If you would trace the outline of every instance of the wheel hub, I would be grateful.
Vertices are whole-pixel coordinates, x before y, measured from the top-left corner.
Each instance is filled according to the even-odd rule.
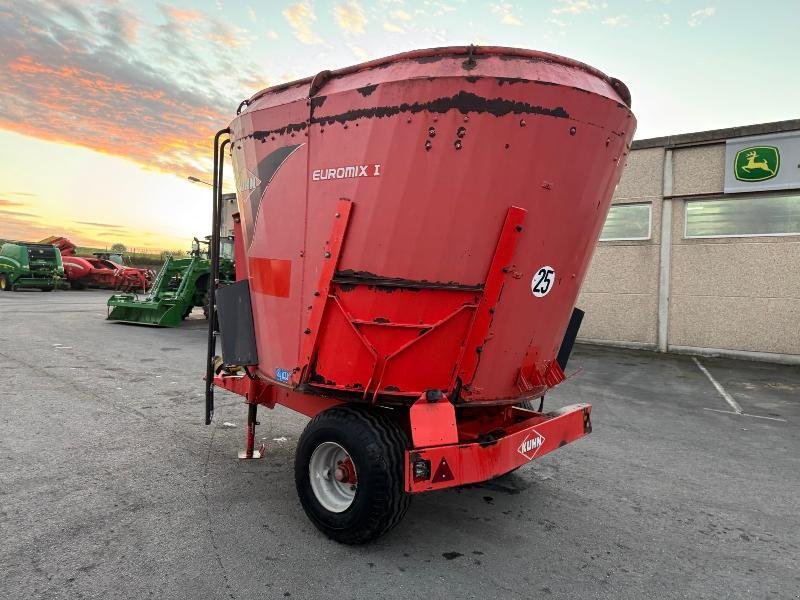
[[[337,462],[337,466],[334,472],[334,477],[336,481],[343,483],[349,483],[355,485],[357,482],[357,478],[354,465],[349,457]]]
[[[355,466],[350,456],[344,448],[335,442],[323,442],[316,447],[311,456],[309,463],[309,472],[311,487],[316,498],[325,509],[337,513],[343,512],[349,508],[355,498],[357,487],[357,475]]]

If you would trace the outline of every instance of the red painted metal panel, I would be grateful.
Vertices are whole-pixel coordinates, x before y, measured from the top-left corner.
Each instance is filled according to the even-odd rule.
[[[383,370],[380,375],[377,391],[385,393],[398,392],[418,394],[429,389],[448,390],[452,388],[454,376],[454,367],[462,350],[462,343],[468,332],[474,309],[474,305],[466,305],[447,318],[436,324],[427,332],[411,340],[386,357]]]
[[[330,388],[364,390],[365,396],[378,394],[416,396],[429,389],[443,389],[451,387],[454,374],[453,366],[462,352],[463,341],[471,323],[480,292],[457,289],[406,289],[365,284],[337,283],[330,290],[329,308],[323,323],[318,341],[319,350],[314,365],[312,383]]]
[[[303,367],[310,366],[319,335],[321,323],[326,309],[332,279],[337,267],[349,222],[352,208],[352,204],[347,198],[341,198],[338,202],[335,210],[331,216],[333,224],[328,240],[315,251],[319,254],[315,263],[321,266],[318,282],[312,294],[315,299],[309,306],[310,312],[307,321],[307,325],[303,332],[303,340],[301,348],[300,363]],[[310,370],[304,375],[307,380],[310,376]]]
[[[248,247],[244,233],[239,237],[245,242],[246,265],[263,260],[272,266],[277,259],[292,264],[279,271],[284,279],[287,275],[290,282],[255,279],[256,273],[248,272],[259,362],[258,369],[260,374],[275,383],[281,383],[276,373],[299,371],[298,360],[301,332],[306,320],[300,309],[303,284],[304,231],[307,207],[303,201],[307,150],[305,145],[301,145],[288,155],[273,174],[260,200],[250,195],[258,193],[258,187],[250,189],[257,181],[237,177],[237,181],[247,188],[239,193],[240,222],[244,231],[247,218],[257,217],[254,224],[256,233]],[[234,157],[240,152],[247,172],[258,173],[256,156],[244,151],[249,143],[245,140],[233,145]],[[275,150],[275,145],[287,146],[287,140],[258,144],[268,154]],[[253,211],[253,203],[258,201],[258,209]]]
[[[237,394],[243,396],[247,403],[262,404],[271,408],[274,406],[279,390],[274,386],[260,379],[253,379],[244,375],[235,376],[218,375],[214,377],[214,384],[217,386]]]
[[[249,265],[250,288],[252,292],[288,299],[291,285],[291,261],[283,259],[263,258],[250,258]]]
[[[438,401],[429,401],[424,394],[409,408],[409,416],[412,444],[416,448],[453,444],[457,444],[459,439],[456,421],[455,408],[446,397],[442,396]]]
[[[483,481],[497,477],[578,439],[591,432],[590,405],[580,404],[566,407],[553,416],[531,413],[530,417],[507,428],[503,436],[489,440],[410,450],[406,451],[406,491],[414,493],[428,491]],[[413,465],[414,461],[430,461],[432,478],[415,480]],[[436,478],[436,471],[444,463],[452,474],[452,478]]]
[[[241,221],[239,213],[232,214],[234,225],[234,258],[236,274],[236,280],[240,281],[248,278],[247,256],[245,251],[243,233]]]
[[[261,379],[242,376],[231,376],[217,375],[214,379],[214,385],[244,397],[246,403],[263,405],[272,409],[278,403],[309,417],[313,417],[317,414],[342,403],[334,399],[295,392],[280,386],[274,385]]]
[[[474,320],[464,347],[464,353],[459,365],[459,376],[464,384],[462,395],[468,397],[471,391],[471,385],[480,356],[483,353],[492,320],[506,279],[511,273],[510,267],[520,234],[523,230],[522,224],[527,211],[518,207],[512,207],[507,212],[485,280],[484,292],[475,314]]]
[[[341,305],[334,299],[330,301],[325,314],[325,320],[320,324],[319,343],[315,358],[310,370],[309,382],[315,386],[359,392],[365,395],[370,387],[378,358],[376,353],[356,328],[352,324],[347,314],[343,312]]]

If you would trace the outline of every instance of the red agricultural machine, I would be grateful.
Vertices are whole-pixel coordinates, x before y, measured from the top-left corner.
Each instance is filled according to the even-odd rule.
[[[76,246],[67,238],[55,236],[51,236],[40,242],[54,245],[60,250],[67,280],[73,289],[82,289],[88,287],[136,292],[143,292],[147,290],[154,275],[152,270],[125,266],[98,255],[90,257],[76,255]]]
[[[213,419],[215,385],[243,396],[248,407],[245,459],[261,456],[254,446],[257,407],[281,404],[313,418],[298,441],[295,466],[296,491],[308,516],[322,532],[341,543],[363,543],[384,534],[402,519],[412,494],[485,481],[513,470],[591,432],[590,406],[582,403],[544,413],[543,395],[565,379],[564,371],[583,314],[574,306],[628,152],[635,127],[627,86],[580,62],[530,50],[469,46],[409,52],[263,90],[242,103],[229,127],[215,135],[213,271],[217,270],[223,158],[230,147],[238,196],[235,239],[237,282],[215,290],[218,324],[210,318],[206,388],[206,424]],[[215,357],[217,336],[221,339],[222,359]]]

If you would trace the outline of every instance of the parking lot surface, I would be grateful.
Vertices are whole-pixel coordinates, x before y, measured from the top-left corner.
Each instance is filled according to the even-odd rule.
[[[571,598],[800,598],[800,372],[799,368],[714,358],[695,359],[579,345],[567,370],[571,377],[546,398],[546,409],[577,402],[593,403],[594,433],[511,474],[487,484],[417,496],[399,527],[373,545],[346,548],[326,539],[308,521],[294,495],[293,449],[307,418],[284,409],[261,410],[257,438],[267,443],[265,460],[239,462],[235,455],[244,443],[245,408],[238,397],[219,391],[215,425],[203,426],[203,381],[206,322],[195,313],[179,329],[158,329],[105,322],[107,292],[0,293],[0,554],[0,598],[358,598]],[[736,415],[709,375],[748,415]]]

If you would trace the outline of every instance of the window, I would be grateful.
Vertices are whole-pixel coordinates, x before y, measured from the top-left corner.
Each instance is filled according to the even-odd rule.
[[[226,259],[230,260],[234,260],[234,246],[232,237],[224,237],[220,239],[220,257]]]
[[[687,201],[685,205],[685,238],[696,238],[750,236],[800,235],[800,194],[790,196],[763,196]]]
[[[618,204],[611,207],[600,236],[600,241],[625,240],[645,240],[650,239],[651,219],[651,203],[639,203],[637,204]]]

